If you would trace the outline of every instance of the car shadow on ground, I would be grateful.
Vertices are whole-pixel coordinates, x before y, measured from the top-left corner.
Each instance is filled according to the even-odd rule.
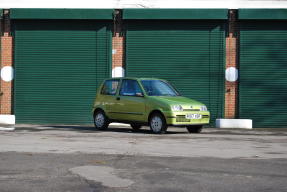
[[[141,129],[136,131],[131,128],[127,127],[109,127],[108,129],[104,130],[97,130],[92,126],[69,125],[42,125],[34,126],[36,125],[28,126],[23,126],[19,125],[21,126],[16,126],[16,131],[36,132],[47,131],[53,131],[57,130],[64,131],[74,131],[82,133],[95,133],[112,132],[119,133],[138,134],[155,134],[148,128]],[[168,131],[164,134],[176,134],[185,133],[173,130],[166,130]]]
[[[139,129],[141,130],[136,130],[136,131],[131,128],[108,128],[108,129],[104,131],[106,132],[111,132],[126,133],[132,133],[147,134],[154,134],[149,128]],[[176,131],[172,130],[174,131],[170,131],[168,129],[165,134],[179,134],[183,132]]]
[[[64,131],[71,132],[86,133],[90,133],[94,134],[107,132],[114,133],[127,134],[158,135],[151,132],[152,131],[146,126],[141,129],[136,131],[129,127],[111,125],[108,129],[103,131],[94,129],[94,126],[86,125],[28,125],[24,124],[22,125],[16,125],[15,130],[17,132],[32,132],[55,131]],[[287,136],[287,128],[273,129],[254,129],[250,130],[236,129],[228,129],[208,128],[204,128],[202,133],[199,135],[260,135]],[[185,128],[177,128],[169,127],[166,133],[161,135],[189,134],[188,133]]]

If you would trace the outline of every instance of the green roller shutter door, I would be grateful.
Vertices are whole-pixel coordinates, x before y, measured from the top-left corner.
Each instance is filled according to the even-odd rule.
[[[15,58],[14,58],[16,74],[14,90],[14,107],[17,123],[28,123],[51,124],[59,123],[66,124],[87,124],[92,123],[91,107],[98,87],[103,79],[110,76],[111,50],[111,32],[108,22],[95,20],[94,21],[56,20],[44,20],[24,21],[22,20],[13,22],[14,29],[15,45]]]
[[[286,127],[287,123],[286,119],[287,115],[287,102],[286,98],[287,90],[287,70],[286,66],[287,62],[287,28],[286,21],[245,21],[240,23],[240,72],[239,95],[239,114],[240,118],[244,118],[253,119],[253,126],[257,128],[266,127]]]
[[[147,21],[138,21],[127,21],[126,42],[126,76],[133,77],[151,77],[167,79],[179,90],[182,95],[192,98],[205,103],[211,112],[212,125],[216,118],[223,118],[224,93],[224,63],[225,47],[224,22],[208,21],[204,20],[198,21],[183,21],[179,20],[175,21]]]

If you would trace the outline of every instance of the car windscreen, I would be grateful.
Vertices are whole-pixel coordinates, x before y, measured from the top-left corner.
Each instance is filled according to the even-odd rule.
[[[164,81],[160,80],[141,80],[141,83],[144,88],[146,92],[149,96],[179,96],[179,94],[171,85]]]

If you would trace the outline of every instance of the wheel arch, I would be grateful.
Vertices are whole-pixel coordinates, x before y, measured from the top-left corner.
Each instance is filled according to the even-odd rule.
[[[148,122],[149,122],[151,117],[153,114],[157,113],[161,114],[164,118],[165,120],[166,122],[166,120],[165,116],[161,110],[157,109],[154,109],[156,110],[153,110],[149,113],[148,118]]]
[[[99,111],[103,111],[105,114],[105,111],[100,107],[96,107],[98,108],[94,108],[93,111],[93,115],[95,115],[95,113]]]

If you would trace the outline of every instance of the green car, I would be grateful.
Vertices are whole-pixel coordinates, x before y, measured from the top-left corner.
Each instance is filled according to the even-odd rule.
[[[100,130],[104,130],[108,128],[109,123],[114,122],[129,123],[134,130],[139,130],[144,125],[149,125],[151,130],[155,133],[164,133],[167,129],[168,126],[175,126],[186,127],[190,133],[197,133],[201,132],[203,125],[208,124],[210,119],[210,113],[205,105],[197,101],[181,96],[175,88],[166,81],[161,79],[147,78],[112,78],[104,81],[98,90],[93,107],[93,115],[95,127]]]

